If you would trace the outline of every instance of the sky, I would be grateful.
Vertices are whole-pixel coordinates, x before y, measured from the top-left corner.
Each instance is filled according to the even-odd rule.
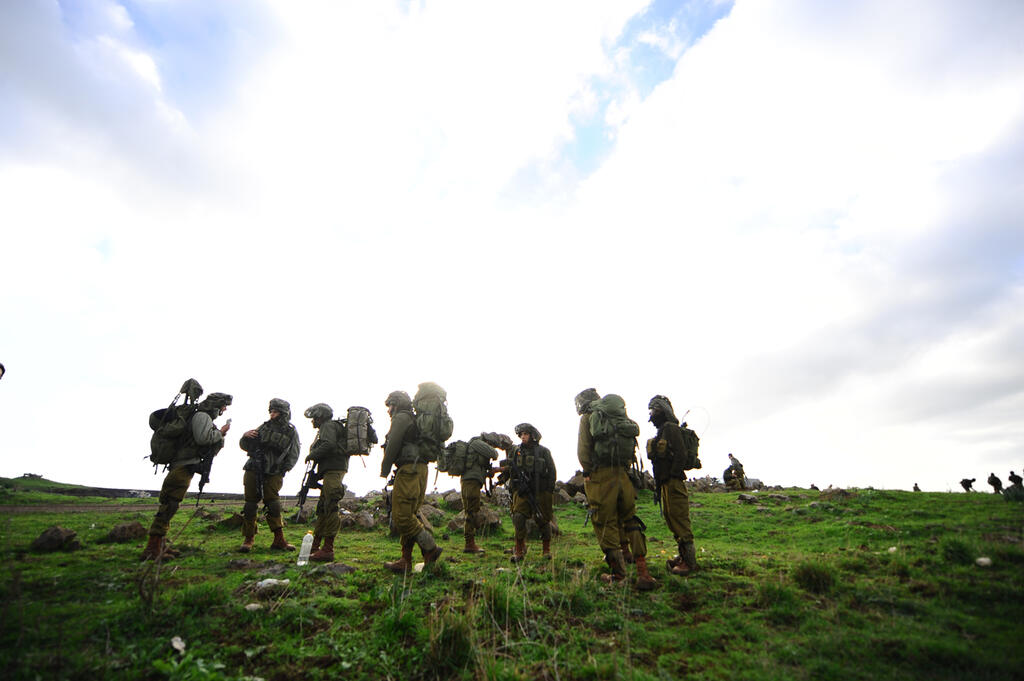
[[[244,459],[237,437],[265,420],[271,397],[289,400],[305,452],[315,433],[301,412],[313,403],[371,408],[381,440],[389,425],[383,398],[431,380],[446,388],[457,439],[532,422],[553,454],[561,480],[577,471],[575,394],[587,387],[623,396],[644,440],[653,435],[645,404],[664,393],[701,437],[702,473],[720,477],[731,451],[766,485],[959,490],[958,480],[1024,469],[1024,3],[911,0],[900,2],[586,0],[551,2],[105,0],[0,2],[0,333],[0,476],[36,473],[65,483],[157,490],[162,479],[148,462],[148,413],[168,404],[185,378],[234,396],[227,444],[215,462],[208,491],[240,492]],[[362,463],[354,458],[345,483],[358,494],[382,487],[379,447]],[[302,462],[285,479],[283,494],[299,491]],[[458,482],[442,474],[429,488],[453,489]]]

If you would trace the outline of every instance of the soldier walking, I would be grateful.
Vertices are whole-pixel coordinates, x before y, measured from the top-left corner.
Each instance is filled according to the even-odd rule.
[[[176,513],[200,464],[216,455],[224,446],[224,436],[230,428],[230,420],[218,429],[214,424],[214,419],[223,414],[232,402],[232,395],[215,391],[197,404],[195,413],[189,418],[184,436],[180,442],[162,485],[159,497],[159,506],[149,530],[148,542],[139,560],[168,559],[179,555],[178,551],[167,546],[166,539],[170,521]]]
[[[272,398],[268,405],[269,419],[258,427],[244,433],[239,442],[240,447],[248,453],[248,459],[243,468],[244,503],[242,528],[243,542],[239,548],[240,553],[252,551],[257,530],[257,515],[259,504],[263,502],[268,524],[274,537],[270,550],[285,551],[295,550],[295,546],[288,543],[283,534],[284,523],[280,492],[285,474],[292,469],[297,461],[300,450],[300,439],[294,426],[290,421],[290,404],[282,398]]]
[[[1001,494],[1003,485],[1000,479],[994,473],[990,473],[990,475],[987,480],[988,484],[992,486],[995,494]]]
[[[589,504],[593,526],[611,573],[600,577],[607,583],[619,583],[626,579],[626,566],[623,551],[619,545],[620,533],[624,531],[632,550],[636,565],[638,578],[635,585],[638,590],[652,590],[658,585],[649,573],[646,559],[647,549],[643,523],[636,514],[636,493],[627,471],[635,459],[636,437],[639,433],[639,426],[627,417],[623,398],[610,393],[602,399],[592,387],[576,395],[575,402],[580,419],[578,438],[578,458],[584,474],[584,485]]]

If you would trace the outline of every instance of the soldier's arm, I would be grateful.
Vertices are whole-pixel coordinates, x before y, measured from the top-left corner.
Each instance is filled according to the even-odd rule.
[[[385,441],[385,450],[381,468],[381,477],[387,477],[394,463],[400,455],[405,438],[406,433],[413,422],[412,417],[406,412],[398,412],[392,419],[390,428]]]
[[[223,444],[224,436],[214,424],[210,416],[205,412],[200,411],[195,414],[191,421],[191,425],[193,438],[196,444],[204,447]]]
[[[300,438],[296,429],[292,425],[292,437],[288,447],[285,452],[283,471],[288,472],[293,468],[298,460],[301,448]]]
[[[578,437],[577,453],[579,462],[585,477],[589,477],[591,473],[593,457],[593,440],[590,431],[590,414],[581,415]]]

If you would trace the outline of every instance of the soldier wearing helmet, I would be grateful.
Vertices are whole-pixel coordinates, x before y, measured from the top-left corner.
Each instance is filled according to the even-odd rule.
[[[696,558],[693,535],[690,521],[688,492],[685,483],[687,446],[684,434],[685,422],[681,427],[667,396],[657,395],[649,401],[650,422],[658,429],[655,437],[648,440],[647,449],[648,457],[651,461],[660,500],[662,514],[677,543],[678,555],[668,561],[667,568],[672,574],[684,576],[696,569]]]
[[[316,466],[316,477],[321,480],[320,494],[316,508],[316,523],[314,527],[310,560],[316,562],[334,562],[334,542],[340,528],[339,505],[345,493],[343,480],[348,468],[349,457],[344,447],[344,430],[340,421],[333,419],[333,409],[327,403],[318,403],[305,410],[304,417],[311,419],[313,426],[318,432],[304,461]]]
[[[230,428],[230,420],[218,429],[214,424],[214,419],[223,414],[232,402],[232,396],[226,393],[214,392],[194,406],[195,412],[189,417],[186,432],[164,479],[159,496],[159,506],[149,530],[149,540],[141,555],[140,560],[169,559],[179,555],[178,551],[167,546],[166,539],[170,521],[176,513],[202,461],[216,455],[224,446],[224,436]],[[197,398],[203,392],[198,383],[191,379],[182,386],[181,392]]]
[[[413,411],[412,400],[405,391],[393,391],[384,401],[392,421],[386,439],[380,477],[387,478],[393,466],[396,468],[391,496],[392,522],[394,528],[400,535],[401,559],[383,564],[385,568],[399,575],[412,569],[412,548],[418,544],[426,564],[436,562],[442,552],[430,531],[425,528],[416,515],[424,500],[428,474],[427,456],[422,456],[418,442],[420,438]]]
[[[285,474],[293,468],[299,456],[300,444],[298,433],[290,420],[290,404],[281,398],[272,398],[268,404],[269,419],[255,429],[247,431],[240,440],[239,445],[249,456],[243,467],[243,484],[245,501],[242,526],[243,542],[239,548],[240,552],[248,552],[252,550],[257,529],[257,510],[262,499],[268,524],[274,537],[270,550],[291,551],[296,549],[284,539],[282,509],[279,495]]]
[[[531,423],[520,423],[515,428],[515,433],[520,439],[520,444],[508,446],[506,459],[501,462],[499,470],[508,475],[509,490],[512,496],[511,508],[514,530],[514,546],[511,559],[514,563],[522,561],[526,556],[527,520],[533,518],[542,536],[542,557],[550,560],[551,525],[553,517],[553,495],[557,473],[551,452],[548,448],[540,444],[541,434]]]

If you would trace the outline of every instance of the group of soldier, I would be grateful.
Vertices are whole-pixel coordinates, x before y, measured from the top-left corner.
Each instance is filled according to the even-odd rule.
[[[590,387],[576,395],[575,406],[580,419],[577,448],[592,525],[610,571],[600,577],[608,583],[624,582],[628,563],[636,564],[636,588],[649,591],[658,585],[648,569],[645,525],[636,513],[635,452],[639,426],[628,418],[622,398],[613,394],[603,396]],[[557,473],[550,450],[541,443],[541,432],[529,422],[515,426],[518,443],[502,433],[482,433],[465,444],[466,463],[459,476],[465,513],[464,553],[483,553],[474,536],[480,523],[481,493],[485,480],[496,472],[510,490],[514,541],[510,559],[517,563],[526,559],[528,522],[533,519],[541,533],[543,559],[550,559],[554,493]],[[414,547],[419,546],[424,564],[436,563],[443,550],[418,515],[426,493],[429,462],[437,460],[437,444],[422,437],[411,397],[405,391],[394,391],[384,400],[391,423],[385,440],[380,476],[387,479],[394,469],[390,502],[392,528],[400,537],[401,557],[383,565],[395,574],[412,569]],[[249,454],[243,469],[244,498],[241,552],[252,551],[257,529],[257,513],[261,500],[273,538],[271,550],[292,551],[296,548],[285,539],[280,491],[285,474],[299,461],[300,444],[288,401],[276,397],[268,402],[269,420],[243,434],[239,446]],[[688,445],[697,438],[677,418],[668,398],[657,394],[649,403],[650,420],[658,432],[646,445],[652,462],[663,516],[678,545],[678,555],[667,562],[669,573],[684,576],[697,568],[686,484]],[[232,404],[232,395],[216,392],[197,402],[164,480],[142,560],[174,558],[178,553],[166,540],[169,526],[202,460],[208,461],[222,448],[231,419],[218,428],[213,422]],[[310,561],[333,562],[335,536],[341,530],[339,512],[350,455],[344,439],[344,423],[334,419],[331,406],[320,402],[303,412],[318,432],[305,459],[319,479],[320,492]],[[498,448],[507,454],[495,469],[490,462],[498,458]],[[742,466],[734,461],[742,480]]]
[[[1002,480],[992,472],[987,479],[987,483],[992,487],[995,494],[1004,494],[1004,489]],[[1017,474],[1012,469],[1009,473],[1008,478],[1011,484],[1008,489],[1020,490],[1024,485],[1024,478]],[[961,487],[967,492],[975,491],[973,485],[977,478],[965,479],[960,480]]]

